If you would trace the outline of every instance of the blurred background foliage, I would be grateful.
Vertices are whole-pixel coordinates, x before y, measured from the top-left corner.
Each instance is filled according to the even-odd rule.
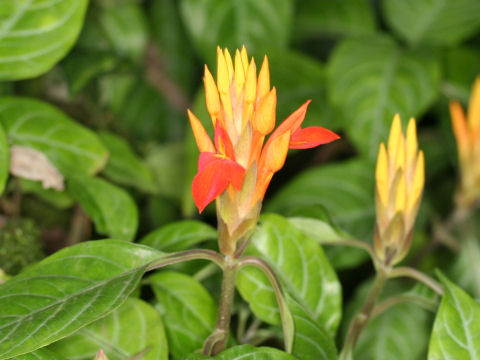
[[[449,120],[448,101],[455,98],[467,104],[473,79],[480,73],[480,2],[476,0],[337,0],[77,0],[58,1],[58,12],[76,5],[53,39],[46,35],[36,37],[26,32],[18,32],[13,41],[41,55],[35,63],[17,61],[23,55],[12,53],[14,46],[0,35],[0,116],[9,144],[28,145],[44,153],[66,179],[66,191],[45,190],[38,183],[10,177],[1,206],[6,214],[35,219],[48,253],[77,241],[107,235],[131,240],[140,238],[161,226],[180,219],[199,218],[191,196],[190,184],[195,173],[198,154],[186,117],[186,109],[190,108],[211,129],[204,102],[202,78],[204,63],[215,73],[216,45],[234,50],[244,44],[259,66],[264,54],[269,57],[272,81],[278,92],[277,123],[308,99],[313,99],[307,114],[306,126],[320,125],[341,133],[342,140],[316,149],[291,153],[285,167],[274,179],[265,201],[264,210],[290,216],[307,216],[323,220],[361,240],[370,241],[374,226],[374,163],[380,141],[385,141],[394,114],[399,112],[405,125],[410,117],[418,119],[419,145],[426,153],[426,187],[410,261],[414,261],[427,238],[434,219],[443,217],[451,207],[456,179],[456,150]],[[354,250],[327,249],[328,255],[340,273],[346,297],[354,296],[351,285],[370,274],[366,257]],[[443,264],[450,254],[441,252],[435,257],[425,257],[418,265],[427,270]],[[401,315],[407,308],[398,308],[395,314],[403,330],[411,327]],[[8,14],[8,7],[23,6],[23,1],[7,0],[0,13]],[[47,142],[53,141],[75,149],[67,155]],[[201,218],[215,224],[213,208],[208,208]],[[7,225],[1,238],[6,240],[16,236]],[[35,239],[39,236],[28,222],[29,238]],[[60,134],[47,131],[52,126],[64,126]],[[38,20],[33,12],[24,22],[31,24]],[[369,339],[367,335],[360,351],[367,351]],[[38,12],[49,2],[38,1]],[[370,326],[382,327],[380,318]],[[364,271],[348,270],[360,266]]]

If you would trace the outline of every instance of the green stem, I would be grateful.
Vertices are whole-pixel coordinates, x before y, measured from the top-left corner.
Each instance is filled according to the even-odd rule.
[[[375,307],[371,314],[371,319],[373,319],[380,315],[387,310],[392,307],[398,304],[409,302],[415,303],[420,306],[427,310],[431,311],[432,313],[436,312],[438,304],[433,301],[429,301],[422,297],[414,295],[409,295],[404,294],[400,295],[393,296],[375,306]]]
[[[423,283],[429,287],[434,291],[441,296],[443,295],[443,289],[440,284],[430,277],[422,272],[410,267],[399,267],[391,270],[388,276],[390,278],[405,277],[409,277]]]
[[[321,245],[333,245],[348,246],[357,248],[361,249],[365,251],[369,254],[372,259],[376,259],[371,245],[367,243],[360,240],[354,239],[335,239],[337,240],[332,240],[322,241],[318,243]]]
[[[229,328],[235,292],[235,280],[238,261],[231,256],[227,256],[224,263],[222,284],[221,287],[221,294],[219,304],[216,327],[214,331],[207,339],[204,345],[203,354],[211,356],[215,356],[216,355],[225,349],[229,333]]]
[[[374,282],[360,312],[355,316],[350,324],[342,351],[339,358],[341,360],[348,360],[352,359],[352,356],[355,345],[362,331],[367,324],[372,314],[377,299],[381,292],[388,277],[387,269],[380,267],[378,267]]]
[[[192,249],[194,250],[189,250],[172,253],[165,256],[154,262],[147,267],[146,271],[154,270],[162,267],[180,262],[200,259],[203,260],[208,260],[216,263],[222,270],[225,266],[225,261],[223,257],[218,253],[214,251],[210,250],[196,249]]]
[[[268,278],[274,290],[279,308],[282,322],[282,326],[284,334],[285,349],[289,353],[291,352],[293,347],[294,325],[293,317],[286,302],[281,285],[275,273],[268,263],[258,257],[250,256],[244,256],[239,261],[239,268],[250,265],[259,268]]]

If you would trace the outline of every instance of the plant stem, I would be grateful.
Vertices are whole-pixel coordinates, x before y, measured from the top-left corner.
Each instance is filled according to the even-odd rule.
[[[440,284],[430,277],[422,272],[410,267],[399,267],[390,271],[388,276],[391,278],[402,277],[409,277],[423,283],[429,287],[438,294],[442,296],[443,294],[443,289]]]
[[[216,327],[214,331],[207,339],[204,346],[203,354],[211,356],[215,356],[216,355],[225,349],[229,333],[229,328],[235,292],[235,280],[238,260],[230,256],[226,256],[223,271],[223,275]]]
[[[169,265],[184,261],[195,260],[199,259],[204,260],[208,260],[213,262],[223,269],[225,266],[225,261],[223,257],[218,253],[214,251],[210,250],[198,249],[192,249],[194,250],[189,250],[172,253],[165,256],[152,263],[147,267],[146,271],[150,271]]]
[[[381,292],[385,283],[388,278],[388,273],[386,268],[378,267],[374,282],[360,312],[355,316],[350,324],[342,351],[339,358],[341,360],[348,360],[352,359],[352,354],[356,343],[362,331],[369,321],[377,299]]]
[[[375,307],[371,314],[371,319],[373,319],[380,315],[392,307],[399,304],[408,302],[415,303],[425,309],[435,313],[437,309],[438,304],[433,301],[429,301],[421,296],[402,294],[404,295],[399,295],[393,296],[375,306]]]
[[[283,334],[284,332],[285,349],[289,354],[292,350],[293,346],[294,326],[294,320],[287,303],[280,283],[274,271],[267,262],[257,257],[251,256],[245,256],[240,259],[239,264],[239,268],[250,265],[250,266],[254,266],[262,270],[269,280],[274,290],[279,308],[282,322]]]

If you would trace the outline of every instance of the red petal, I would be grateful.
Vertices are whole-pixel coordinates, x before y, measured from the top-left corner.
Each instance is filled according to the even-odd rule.
[[[235,160],[235,155],[233,146],[228,134],[220,125],[217,121],[217,125],[215,129],[214,140],[215,140],[215,144],[217,151],[223,155],[224,155],[230,159]]]
[[[237,162],[223,158],[211,153],[202,153],[199,160],[199,171],[195,177],[192,184],[192,192],[194,201],[201,213],[207,205],[222,193],[223,193],[230,183],[238,190],[242,187],[245,170]]]
[[[311,148],[315,147],[319,145],[328,143],[340,138],[337,134],[325,128],[319,127],[308,127],[303,129],[299,129],[291,136],[290,141],[289,148],[294,149],[304,149]]]

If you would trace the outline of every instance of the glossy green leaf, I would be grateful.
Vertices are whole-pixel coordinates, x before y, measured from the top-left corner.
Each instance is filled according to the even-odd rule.
[[[473,300],[468,294],[445,277],[439,273],[439,277],[443,284],[445,293],[437,313],[430,341],[428,356],[428,360],[459,359],[472,360],[480,358],[480,305]]]
[[[271,48],[285,48],[290,36],[291,21],[293,13],[292,0],[266,0],[260,1],[252,0],[234,1],[212,0],[182,0],[180,9],[184,24],[188,31],[198,52],[213,66],[216,56],[216,49],[218,45],[229,48],[231,52],[245,44],[250,53],[262,53]]]
[[[344,0],[340,1],[320,0],[303,0],[298,2],[298,6],[294,31],[295,36],[299,38],[307,38],[320,35],[343,36],[356,36],[370,34],[374,32],[376,28],[376,22],[371,2],[364,0]]]
[[[214,357],[215,360],[258,360],[262,359],[269,360],[295,360],[297,359],[293,356],[277,349],[265,347],[256,347],[249,345],[241,345],[230,348],[225,351]]]
[[[333,130],[339,128],[341,124],[333,115],[331,109],[328,105],[326,97],[325,80],[325,71],[322,63],[315,59],[298,52],[290,51],[269,51],[268,57],[271,75],[271,84],[277,88],[277,122],[279,123],[288,116],[307,100],[312,99],[312,103],[309,105],[306,117],[302,127],[313,126],[319,126],[326,127]],[[260,66],[261,59],[257,59],[257,66]]]
[[[86,213],[94,222],[98,232],[120,239],[130,241],[134,240],[138,225],[138,212],[136,204],[126,191],[102,179],[85,176],[76,176],[69,179],[67,183],[67,189],[70,195],[77,201],[78,201]]]
[[[301,305],[308,315],[327,329],[330,334],[334,334],[340,321],[341,315],[341,289],[336,275],[323,252],[316,242],[305,235],[291,224],[284,218],[278,215],[269,214],[262,217],[260,226],[247,250],[246,254],[258,256],[267,261],[272,267],[283,286],[285,292]],[[250,267],[245,267],[237,274],[237,286],[242,296],[249,304],[254,313],[264,321],[274,324],[280,324],[280,316],[273,289],[265,276],[260,270]]]
[[[109,159],[105,167],[102,171],[107,177],[120,184],[133,186],[141,190],[149,192],[156,192],[156,186],[152,171],[134,152],[128,143],[121,137],[112,133],[106,132],[100,132],[99,136],[102,142],[106,147],[110,155]]]
[[[139,241],[141,243],[166,252],[172,252],[185,250],[196,244],[208,240],[213,240],[217,239],[217,231],[211,226],[202,222],[194,220],[184,220],[168,224],[148,234]]]
[[[150,276],[148,280],[152,287],[158,301],[157,308],[163,316],[170,351],[175,359],[182,359],[188,354],[202,348],[203,343],[213,330],[215,326],[217,308],[215,303],[211,296],[199,282],[185,274],[169,271],[162,271]]]
[[[425,43],[429,43],[441,45],[454,45],[471,36],[480,29],[480,18],[478,15],[480,11],[480,3],[476,0],[457,0],[453,1],[435,0],[426,1],[410,0],[383,0],[383,12],[388,23],[396,32],[412,44]]]
[[[357,160],[322,166],[310,169],[300,174],[280,190],[265,206],[266,211],[278,212],[286,215],[293,209],[318,205],[323,206],[340,227],[362,240],[369,241],[373,232],[374,224],[374,165],[368,162]]]
[[[328,70],[329,94],[331,102],[342,112],[343,124],[349,137],[362,153],[366,154],[372,159],[376,158],[380,142],[386,140],[394,114],[399,113],[404,123],[411,117],[417,117],[437,98],[440,82],[440,67],[431,51],[421,50],[403,50],[391,39],[386,36],[366,39],[346,40],[339,44],[329,59]]]
[[[149,360],[168,360],[168,349],[162,321],[157,311],[149,304],[139,299],[131,298],[109,315],[81,329],[76,333],[51,345],[49,349],[65,359],[78,360],[92,360],[100,348],[104,351],[109,360],[122,360],[134,357],[135,355],[142,354],[142,359]]]
[[[477,237],[471,234],[466,235],[461,237],[462,245],[458,254],[458,255],[453,262],[450,274],[455,281],[457,285],[468,291],[475,298],[480,298],[480,245]]]
[[[116,240],[105,240],[81,243],[58,252],[0,286],[0,360],[30,352],[76,332],[80,328],[102,317],[123,303],[136,286],[147,267],[152,261],[161,257],[161,252],[144,246]]]
[[[302,305],[289,298],[289,306],[294,318],[295,326],[294,344],[292,354],[299,359],[306,360],[337,360],[337,353],[334,341],[328,332],[306,312]]]
[[[25,354],[17,356],[11,359],[20,360],[63,360],[63,358],[62,358],[56,354],[44,348],[42,348],[37,350],[30,353]]]
[[[371,320],[362,333],[355,350],[355,359],[381,359],[386,357],[390,360],[420,360],[425,359],[431,325],[430,317],[428,312],[411,303],[405,303],[394,306],[378,317]]]
[[[0,123],[0,196],[4,192],[9,173],[10,154],[8,141],[3,127]]]
[[[34,77],[47,71],[66,54],[76,40],[82,26],[86,9],[88,4],[88,0],[58,0],[50,3],[43,0],[2,0],[0,12],[0,80],[19,80]]]
[[[232,347],[226,350],[214,357],[211,357],[199,354],[191,354],[184,359],[187,360],[209,360],[256,360],[297,360],[297,358],[291,355],[281,351],[277,349],[265,347],[256,347],[249,345],[241,345]]]
[[[41,182],[26,179],[18,178],[19,182],[22,193],[27,194],[34,194],[46,202],[51,204],[60,209],[65,209],[71,207],[74,203],[73,198],[65,191],[59,191],[52,189],[44,189]]]
[[[95,174],[105,165],[108,155],[107,151],[98,138],[92,131],[76,123],[60,111],[48,104],[34,99],[11,97],[1,97],[0,102],[0,121],[6,131],[8,140],[14,144],[33,148],[45,154],[52,163],[65,176],[77,174]]]
[[[364,262],[368,257],[368,253],[361,249],[354,248],[349,246],[341,245],[341,241],[351,239],[351,235],[344,232],[330,222],[318,219],[305,217],[292,217],[288,219],[292,224],[311,238],[317,241],[320,245],[327,244],[324,250],[334,268],[339,269],[351,268]]]
[[[121,57],[129,57],[139,62],[144,53],[148,38],[147,20],[143,9],[139,4],[133,3],[125,3],[103,9],[98,15],[98,22],[105,38],[110,45],[111,49],[115,51]]]

